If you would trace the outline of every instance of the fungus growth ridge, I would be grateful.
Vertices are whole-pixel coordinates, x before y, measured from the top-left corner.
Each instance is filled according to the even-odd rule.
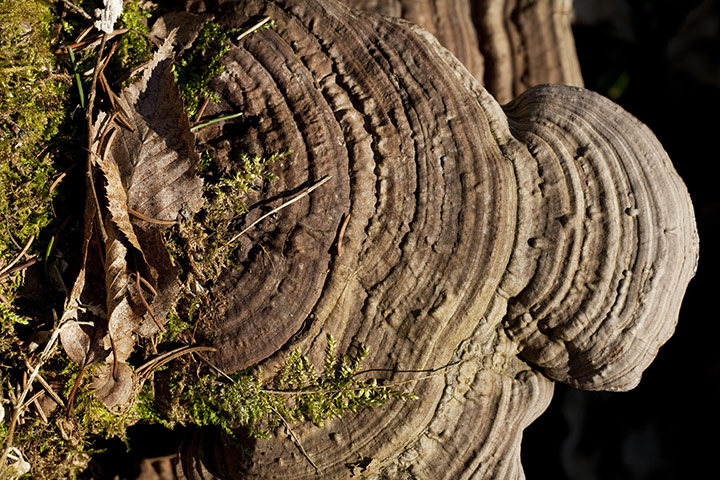
[[[212,361],[230,373],[257,363],[271,373],[288,351],[321,352],[325,333],[333,334],[342,350],[368,344],[366,363],[383,369],[378,375],[389,384],[410,380],[415,372],[453,364],[458,367],[407,385],[419,401],[408,404],[391,401],[383,407],[328,422],[322,431],[307,425],[293,426],[293,438],[301,443],[312,464],[299,454],[294,439],[279,435],[254,441],[252,458],[204,431],[183,452],[184,473],[191,478],[272,478],[281,463],[285,479],[314,478],[316,465],[325,478],[343,478],[357,472],[377,478],[521,478],[520,433],[548,406],[555,380],[586,389],[622,390],[632,388],[673,330],[684,291],[695,270],[698,244],[689,194],[653,134],[629,114],[599,95],[572,86],[535,86],[504,107],[428,32],[406,21],[351,9],[335,0],[245,1],[226,3],[218,17],[230,27],[264,15],[273,19],[276,28],[240,40],[223,59],[224,70],[213,85],[220,101],[208,113],[243,111],[243,122],[209,126],[198,134],[201,141],[261,156],[289,148],[293,155],[269,167],[277,179],[262,193],[267,210],[328,175],[331,179],[321,188],[264,220],[239,238],[238,269],[227,272],[216,285],[216,293],[229,300],[226,315],[218,325]],[[248,226],[263,215],[263,208],[251,208],[244,223]],[[342,251],[334,247],[342,228]]]

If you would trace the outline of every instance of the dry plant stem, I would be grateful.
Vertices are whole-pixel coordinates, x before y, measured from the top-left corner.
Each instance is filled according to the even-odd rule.
[[[92,171],[93,165],[93,155],[97,154],[93,150],[94,131],[93,118],[93,110],[96,94],[98,75],[100,70],[99,67],[102,61],[102,54],[107,38],[107,34],[103,33],[99,51],[97,57],[89,94],[86,113],[86,118],[88,137],[88,152],[87,169],[86,173],[88,177],[89,184],[96,208],[97,219],[103,242],[108,237],[104,227],[99,200],[95,189],[94,180],[94,176]]]
[[[35,403],[40,396],[45,392],[41,391],[38,391],[28,400],[23,404],[21,410],[24,412],[31,404]],[[29,388],[26,385],[25,389]]]
[[[314,463],[303,446],[298,437],[297,437],[287,421],[278,410],[271,406],[271,408],[275,414],[279,417],[289,433],[293,441],[303,455],[313,467],[318,475],[320,475],[321,471],[319,467]]]
[[[34,234],[28,240],[22,250],[10,263],[0,270],[0,278],[8,271],[23,257],[30,247],[35,238]]]
[[[39,416],[40,416],[42,420],[46,425],[49,423],[46,415],[38,400],[36,398],[33,403]]]
[[[167,226],[172,226],[177,224],[179,222],[168,220],[163,220],[152,218],[137,211],[133,209],[128,207],[128,212],[132,215],[140,219],[150,223]]]
[[[201,119],[208,104],[209,104],[210,98],[208,97],[209,98],[205,98],[205,99],[197,114],[195,119],[195,123],[196,123]],[[191,127],[191,131],[193,131],[192,129]]]
[[[67,175],[77,164],[77,163],[78,162],[74,163],[59,175],[57,177],[53,182],[50,187],[47,195],[51,195],[54,190]]]
[[[136,288],[142,303],[152,318],[159,330],[164,333],[166,331],[162,324],[146,300],[142,292],[140,284],[140,276],[138,272],[135,273],[136,279]]]
[[[114,339],[112,334],[108,332],[108,337],[110,340],[111,348],[113,355],[113,363],[112,374],[113,380],[118,381],[118,377],[117,372],[118,362],[116,348]]]
[[[77,52],[83,51],[94,47],[102,43],[101,36],[99,35],[86,40],[80,41],[76,39],[76,43],[69,45],[69,47],[73,48]],[[104,32],[102,36],[106,37],[108,40],[120,35],[127,33],[130,29],[117,29],[109,34],[105,33]],[[67,49],[68,46],[63,46],[57,49],[54,53],[64,53]],[[93,70],[90,70],[87,74],[93,73]]]
[[[263,215],[252,223],[246,228],[234,236],[227,244],[233,243],[233,242],[260,222],[266,218],[308,195],[314,190],[321,186],[333,177],[326,175],[302,192],[269,212]]]
[[[303,395],[326,394],[339,393],[366,390],[372,388],[376,389],[393,388],[432,378],[444,374],[450,369],[454,368],[472,359],[467,359],[461,361],[455,362],[437,369],[429,370],[430,374],[413,378],[406,380],[384,385],[378,385],[374,387],[365,386],[352,388],[338,389],[302,390],[282,390],[260,389],[264,393],[290,396],[293,395]],[[367,372],[372,370],[365,370],[367,371],[357,373],[356,375]],[[392,370],[395,372],[400,373],[405,371]]]
[[[62,0],[63,4],[65,5],[72,10],[79,14],[84,18],[88,20],[93,20],[93,18],[82,8],[76,5],[72,2],[69,0]]]
[[[74,401],[78,388],[81,382],[81,380],[88,365],[86,361],[81,368],[80,372],[78,374],[71,390],[68,396],[67,413],[67,417],[69,418],[73,416]]]
[[[262,19],[256,24],[244,32],[239,35],[236,39],[236,41],[240,41],[241,40],[245,37],[256,31],[264,25],[271,21],[271,17],[265,17]]]
[[[81,32],[75,40],[76,44],[80,42],[91,32],[94,27],[92,26],[88,26]]]
[[[207,121],[200,124],[195,125],[190,128],[190,131],[193,132],[210,125],[242,116],[242,111],[237,113],[231,114],[212,119]],[[198,117],[199,119],[199,114]]]
[[[157,291],[154,288],[146,279],[141,276],[140,275],[140,280],[142,284],[146,286],[151,293],[156,296],[158,295]]]
[[[48,342],[40,355],[37,364],[32,369],[25,386],[19,396],[13,402],[13,413],[8,428],[5,447],[0,458],[0,465],[5,465],[7,460],[7,456],[12,446],[16,426],[25,409],[32,401],[25,403],[25,399],[29,393],[35,380],[39,376],[39,372],[42,366],[51,355],[62,330],[69,325],[74,324],[78,324],[81,322],[70,321],[66,321],[55,328]]]
[[[207,351],[212,352],[216,351],[215,347],[203,346],[184,346],[161,355],[147,362],[138,368],[136,372],[142,379],[146,379],[158,368],[181,356],[188,354]]]
[[[0,280],[16,272],[27,268],[31,266],[36,263],[39,259],[39,257],[35,256],[24,262],[1,274],[0,275]]]
[[[207,365],[217,373],[225,378],[230,381],[234,383],[234,379],[221,369],[207,359],[204,355],[198,354],[196,355]]]
[[[47,382],[39,373],[37,376],[37,380],[45,390],[56,403],[63,408],[65,408],[65,404],[61,398],[57,394]],[[25,364],[27,369],[32,373],[32,366],[26,359]]]

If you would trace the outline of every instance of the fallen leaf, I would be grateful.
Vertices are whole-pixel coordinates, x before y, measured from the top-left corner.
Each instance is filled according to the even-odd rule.
[[[120,172],[112,154],[103,159],[97,161],[103,173],[106,181],[106,190],[107,206],[112,218],[113,222],[135,248],[142,253],[142,249],[136,235],[132,224],[130,220],[127,202],[127,195],[123,186]],[[105,113],[101,113],[100,120]]]
[[[113,369],[113,363],[102,364],[90,382],[90,389],[94,391],[97,399],[103,402],[106,407],[111,408],[119,405],[123,405],[130,399],[133,392],[135,382],[132,369],[125,362],[120,362]]]
[[[109,113],[100,112],[94,125],[95,136],[92,148],[92,164],[100,167],[103,176],[94,183],[98,199],[93,194],[93,184],[88,182],[85,215],[85,232],[81,268],[66,305],[63,320],[92,320],[92,325],[69,325],[62,333],[62,344],[72,360],[83,365],[105,362],[91,380],[97,398],[109,407],[123,404],[131,397],[134,384],[132,371],[126,362],[132,352],[137,334],[149,336],[159,331],[149,312],[151,308],[163,322],[179,291],[178,274],[163,243],[161,231],[182,214],[193,215],[203,204],[202,180],[197,175],[198,156],[194,148],[194,140],[172,73],[174,31],[172,31],[145,69],[142,78],[122,91],[118,97],[119,106],[127,115],[132,130],[120,126]],[[88,261],[89,245],[95,235],[104,243],[104,262]],[[86,309],[88,303],[105,305],[105,316]],[[140,281],[138,274],[151,286],[138,288]]]
[[[177,32],[174,38],[174,42],[177,47],[177,51],[181,52],[189,47],[195,39],[205,23],[213,18],[213,15],[201,14],[195,14],[188,12],[181,11],[177,12],[169,12],[158,19],[153,25],[150,34],[163,41],[170,36],[173,31]]]
[[[127,299],[129,278],[126,258],[128,250],[112,224],[108,220],[106,227],[108,235],[105,251],[105,280],[107,304],[107,333],[111,345],[103,345],[113,351],[107,360],[114,363],[123,362],[128,358],[134,345],[132,333],[135,325],[136,317]]]
[[[119,101],[130,114],[130,120],[135,130],[119,129],[106,153],[118,166],[127,194],[128,207],[147,217],[163,221],[175,221],[182,210],[191,213],[197,212],[203,204],[202,179],[196,174],[199,157],[194,148],[194,140],[172,72],[173,44],[175,35],[172,31],[146,68],[142,78],[122,91],[119,96]],[[146,228],[163,228],[167,227],[140,220],[136,222]]]

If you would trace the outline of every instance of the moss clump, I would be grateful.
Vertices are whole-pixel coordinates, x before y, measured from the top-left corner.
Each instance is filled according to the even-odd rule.
[[[53,55],[50,50],[50,25],[53,18],[47,2],[36,0],[0,0],[0,219],[4,233],[0,235],[0,265],[5,264],[20,251],[19,247],[49,223],[52,217],[49,188],[56,172],[51,158],[44,149],[45,143],[56,133],[65,113],[65,101],[69,79],[57,73]]]
[[[150,60],[152,54],[150,41],[145,34],[149,33],[148,21],[158,6],[150,2],[134,0],[126,3],[118,20],[118,26],[131,30],[122,36],[113,58],[113,71],[120,72],[128,72]]]
[[[233,439],[237,430],[241,429],[256,437],[269,437],[270,432],[285,422],[310,421],[321,428],[328,419],[364,408],[380,406],[391,398],[416,399],[413,395],[403,393],[381,385],[374,379],[363,381],[358,379],[357,375],[363,360],[369,351],[362,347],[355,356],[336,357],[336,340],[328,335],[323,368],[320,374],[304,354],[299,351],[292,351],[275,377],[272,390],[263,386],[262,371],[258,368],[241,371],[227,377],[211,374],[200,377],[197,381],[187,382],[179,373],[175,374],[175,388],[171,390],[172,400],[163,414],[167,419],[166,424],[171,425],[176,423],[218,427]]]
[[[174,70],[176,82],[179,87],[188,117],[192,118],[196,116],[200,107],[200,103],[205,97],[217,102],[217,94],[210,89],[210,82],[225,69],[220,63],[221,58],[229,51],[229,46],[226,42],[229,32],[213,22],[207,22],[203,27],[191,48],[181,57]]]
[[[224,29],[219,25],[213,22],[206,22],[189,50],[181,57],[174,70],[176,81],[179,87],[188,117],[192,119],[197,115],[202,101],[207,98],[214,101],[218,100],[216,93],[210,88],[211,81],[224,71],[221,59],[229,49],[228,38],[235,37],[249,30],[258,31],[272,27],[274,22],[267,22],[258,27]]]

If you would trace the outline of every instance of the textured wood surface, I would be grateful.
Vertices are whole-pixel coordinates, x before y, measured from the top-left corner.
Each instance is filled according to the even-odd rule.
[[[294,154],[272,167],[277,176],[247,217],[248,224],[292,194],[330,174],[332,179],[313,193],[260,223],[241,238],[240,269],[227,273],[216,291],[229,299],[227,318],[217,329],[215,364],[232,372],[260,362],[269,376],[286,354],[297,347],[319,361],[327,333],[339,338],[341,351],[368,344],[367,367],[387,370],[371,373],[392,384],[419,376],[401,370],[425,370],[461,362],[441,375],[406,385],[420,399],[415,402],[394,402],[329,422],[323,430],[310,425],[293,425],[293,431],[324,478],[348,478],[351,474],[390,479],[522,478],[519,450],[522,430],[545,409],[552,395],[552,378],[588,389],[630,389],[674,328],[681,297],[695,267],[697,243],[690,200],[664,151],[646,127],[606,99],[577,87],[533,87],[504,109],[431,34],[406,22],[352,10],[333,0],[246,1],[232,3],[234,10],[217,16],[228,25],[242,25],[251,17],[269,15],[277,27],[248,37],[230,51],[216,86],[221,99],[214,112],[243,111],[245,122],[207,127],[202,140],[230,152],[270,153],[289,148]],[[318,478],[315,470],[282,428],[272,439],[255,441],[251,459],[211,432],[202,432],[185,446],[182,465],[187,478]],[[335,242],[344,214],[350,217],[339,254]]]
[[[584,86],[571,30],[572,10],[572,0],[343,0],[349,6],[381,14],[403,18],[422,27],[433,35],[460,60],[475,78],[479,80],[500,103],[506,103],[530,87],[542,84],[557,84]]]

